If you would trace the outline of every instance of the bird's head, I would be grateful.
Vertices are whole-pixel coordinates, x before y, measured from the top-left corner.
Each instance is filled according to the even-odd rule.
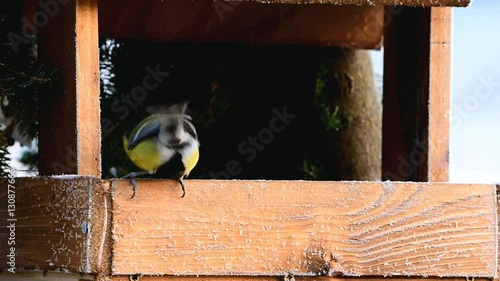
[[[190,136],[185,127],[187,121],[191,120],[190,116],[186,114],[188,102],[183,102],[168,106],[158,107],[154,109],[154,113],[157,117],[160,122],[159,140],[166,146],[175,147],[187,142]]]

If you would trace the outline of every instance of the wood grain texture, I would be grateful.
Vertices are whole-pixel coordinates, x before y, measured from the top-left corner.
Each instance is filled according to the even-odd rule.
[[[421,7],[427,7],[436,6],[441,7],[450,6],[461,7],[465,7],[469,5],[471,1],[469,0],[269,0],[271,1],[263,0],[240,0],[243,1],[251,1],[265,3],[274,3],[297,4],[325,4],[348,5],[361,5],[372,6],[377,5],[398,6]]]
[[[102,228],[98,222],[101,222],[103,201],[103,188],[100,180],[92,177],[80,177],[53,178],[46,177],[28,178],[16,178],[14,183],[9,183],[7,179],[0,177],[0,246],[0,268],[6,270],[11,267],[7,264],[7,256],[10,252],[10,247],[15,247],[15,259],[16,268],[31,269],[43,269],[76,272],[95,272],[97,266],[94,258],[98,255],[93,245],[99,244]],[[7,186],[14,191],[15,197],[15,209],[12,216],[7,208],[8,198]],[[8,245],[8,240],[11,236],[12,232],[7,226],[15,223],[14,238],[15,245]],[[86,233],[82,229],[83,222],[88,225],[91,231]]]
[[[61,281],[95,281],[94,277],[90,275],[84,275],[77,273],[71,273],[57,272],[49,271],[45,277],[42,271],[18,271],[17,270],[15,274],[5,271],[0,273],[0,281]]]
[[[380,49],[382,43],[383,27],[383,7],[322,5],[306,5],[264,4],[247,2],[231,2],[198,0],[188,1],[183,0],[151,1],[124,0],[118,5],[112,1],[99,1],[99,31],[101,36],[110,37],[173,42],[222,42],[258,45],[291,44],[346,47],[370,49]]]
[[[140,281],[294,281],[294,280],[284,280],[284,273],[280,276],[254,276],[250,277],[244,276],[199,276],[195,277],[163,276],[141,276]],[[305,277],[299,276],[293,276],[296,281],[353,281],[353,278],[347,277],[336,277],[314,276],[309,276]],[[389,279],[381,277],[377,278],[369,277],[363,277],[358,280],[369,281],[385,281],[389,280],[394,281],[402,281],[419,280],[414,278],[403,278],[393,277]],[[430,281],[464,281],[464,278],[435,278],[429,277],[427,278],[421,278],[421,280]],[[109,279],[115,281],[130,281],[130,276],[114,276]],[[486,278],[474,278],[474,281],[486,281],[491,280]],[[100,279],[95,281],[101,281]]]
[[[38,12],[47,18],[46,24],[40,27],[38,35],[38,54],[41,62],[57,69],[59,78],[52,89],[40,101],[39,142],[39,171],[41,175],[64,174],[76,174],[100,177],[101,172],[100,153],[99,56],[98,43],[97,0],[76,0],[74,1],[52,2],[57,8],[57,12],[46,13],[43,8],[39,8]]]
[[[296,181],[236,181],[186,180],[187,196],[181,199],[181,189],[174,180],[139,180],[137,196],[131,200],[130,181],[120,180],[111,182],[113,206],[113,255],[112,274],[117,275],[136,274],[165,275],[280,275],[287,270],[297,275],[398,276],[459,276],[494,277],[497,270],[497,245],[496,228],[497,218],[495,185],[385,182],[318,182]]]
[[[428,163],[427,180],[434,182],[445,182],[449,180],[450,113],[451,109],[450,99],[451,95],[451,17],[452,12],[451,8],[431,8],[430,36],[429,87],[428,103],[424,106],[428,106],[429,115],[428,120]]]
[[[89,175],[100,177],[101,173],[101,148],[100,109],[100,89],[99,62],[100,56],[99,51],[98,18],[98,13],[97,0],[76,0],[76,40],[76,70],[77,130],[77,136],[78,174],[83,175]]]

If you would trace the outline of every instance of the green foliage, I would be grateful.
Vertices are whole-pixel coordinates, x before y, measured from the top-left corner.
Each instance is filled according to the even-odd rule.
[[[327,131],[338,131],[341,129],[342,125],[341,119],[339,115],[339,107],[332,105],[336,93],[334,93],[329,85],[332,84],[333,78],[330,68],[330,64],[320,64],[319,67],[318,74],[316,82],[316,89],[314,103],[317,110],[320,116],[322,123]]]
[[[322,177],[323,171],[324,170],[323,166],[317,158],[314,162],[310,160],[306,157],[303,161],[300,170],[303,173],[304,179],[311,180],[318,180]]]
[[[4,102],[7,97],[7,104],[3,110],[13,112],[13,122],[9,125],[16,126],[20,134],[26,138],[29,142],[37,137],[38,127],[38,102],[40,93],[49,88],[54,80],[58,78],[55,72],[42,65],[32,65],[33,69],[27,69],[26,72],[17,70],[2,63],[0,63],[0,84],[1,85],[0,96]]]
[[[122,141],[122,137],[126,130],[124,120],[115,114],[111,109],[120,104],[119,93],[115,86],[115,61],[119,48],[123,45],[113,39],[107,39],[103,38],[100,43],[100,75],[101,119],[101,136],[102,172],[103,178],[115,177],[119,175],[122,176],[135,169],[133,164],[128,160],[123,148]],[[134,115],[135,112],[130,107],[128,115]],[[136,116],[135,121],[140,120]]]
[[[331,107],[330,107],[326,105],[322,105],[321,108],[322,112],[321,110],[322,121],[327,131],[339,131],[341,128],[341,120],[338,114],[339,108],[337,105],[332,113]]]
[[[38,166],[37,164],[38,158],[38,150],[34,149],[27,149],[22,152],[22,155],[19,161],[26,166],[28,170],[36,170]]]
[[[38,100],[57,78],[56,71],[48,66],[38,63],[36,55],[36,37],[25,38],[21,31],[21,21],[22,1],[4,1],[0,2],[0,98],[2,102],[0,110],[5,118],[2,125],[6,127],[2,132],[4,140],[0,148],[4,150],[0,155],[0,163],[7,163],[7,155],[5,148],[16,140],[27,145],[37,138],[38,128]],[[34,169],[37,165],[37,158],[34,154],[24,159],[28,165]]]

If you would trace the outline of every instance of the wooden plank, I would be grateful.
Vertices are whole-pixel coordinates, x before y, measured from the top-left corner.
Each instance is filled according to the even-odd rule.
[[[406,8],[397,13],[391,8],[386,8],[386,18],[391,19],[385,29],[384,46],[384,74],[383,125],[382,160],[383,180],[399,180],[444,182],[448,181],[449,169],[449,140],[450,80],[450,50],[451,20],[449,8],[432,8],[428,9]]]
[[[94,226],[91,229],[91,236],[89,252],[91,267],[91,272],[95,274],[95,280],[102,280],[107,281],[111,274],[112,250],[111,236],[113,223],[112,222],[112,202],[109,190],[110,185],[109,180],[103,179],[101,182],[103,189],[100,189],[96,196],[96,199],[92,200],[93,220],[92,222]]]
[[[293,279],[284,280],[284,273],[280,276],[254,276],[250,277],[244,276],[232,276],[228,277],[224,276],[200,276],[196,277],[160,276],[140,276],[140,281],[352,281],[354,278],[342,277],[327,277],[323,276],[313,277],[308,276],[306,277],[298,276],[294,275]],[[424,281],[464,281],[464,278],[425,278]],[[114,276],[109,279],[115,281],[130,281],[130,276]],[[390,281],[406,281],[415,280],[415,278],[403,278],[391,277]],[[367,281],[387,281],[387,278],[365,278],[365,277],[360,280]],[[486,281],[491,280],[486,278],[474,278],[474,281]]]
[[[18,271],[14,274],[5,271],[0,272],[0,280],[19,281],[92,281],[96,279],[90,275],[83,275],[79,273],[51,272],[53,271],[46,272],[45,276],[43,271]]]
[[[132,193],[130,181],[118,180],[111,183],[113,218],[113,275],[143,274],[148,275],[280,275],[286,271],[305,276],[328,275],[369,276],[448,276],[491,277],[496,275],[497,266],[496,207],[495,185],[393,182],[239,181],[186,180],[187,193],[185,198],[180,199],[181,189],[174,180],[140,180],[136,198],[130,199]]]
[[[101,244],[103,229],[103,216],[106,211],[104,200],[104,191],[100,178],[69,176],[53,178],[48,177],[26,178],[16,178],[10,181],[5,178],[0,179],[0,234],[0,268],[7,271],[11,268],[11,257],[7,256],[15,252],[15,270],[21,269],[40,269],[87,273],[96,272],[99,268],[97,259],[99,247],[94,247]],[[13,202],[14,209],[8,207]]]
[[[448,6],[453,7],[464,7],[469,6],[471,0],[269,0],[271,1],[263,0],[239,0],[242,1],[250,1],[262,3],[272,3],[295,4],[325,4],[348,5],[360,5],[373,6],[377,5],[396,6],[423,7],[444,7]]]
[[[436,182],[443,182],[449,180],[449,153],[450,131],[450,114],[451,106],[450,102],[451,90],[451,17],[452,13],[451,8],[432,8],[430,14],[431,18],[430,35],[429,88],[428,98],[429,102],[425,104],[429,112],[427,126],[428,130],[427,134],[428,138],[428,168],[426,180]]]
[[[39,171],[41,175],[60,174],[73,174],[88,175],[100,177],[100,140],[99,65],[97,0],[74,0],[76,1],[52,2],[57,8],[53,8],[50,13],[41,8],[37,11],[46,18],[46,24],[39,26],[38,43],[38,53],[41,62],[59,70],[59,79],[53,90],[40,99],[39,154]]]
[[[104,37],[123,38],[175,42],[220,42],[241,43],[257,45],[291,44],[346,47],[370,49],[379,49],[382,43],[383,25],[383,7],[322,5],[293,5],[273,4],[263,5],[258,3],[242,2],[232,2],[195,0],[191,1],[180,0],[158,1],[148,1],[124,0],[118,5],[113,1],[100,1],[99,12],[100,35]],[[147,20],[130,20],[141,18],[148,14]]]

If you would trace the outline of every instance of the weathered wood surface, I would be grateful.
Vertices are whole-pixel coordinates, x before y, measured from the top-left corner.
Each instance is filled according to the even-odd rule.
[[[428,138],[428,153],[429,151],[427,176],[422,179],[434,182],[444,182],[449,180],[450,127],[451,97],[451,27],[452,13],[451,8],[432,8],[430,14],[430,47],[429,70],[429,92],[427,96],[428,102],[422,100],[423,106],[428,107],[428,122],[422,125],[429,130],[427,132]]]
[[[469,0],[268,0],[239,0],[242,1],[247,1],[267,3],[273,3],[296,4],[324,4],[347,5],[356,5],[373,6],[377,5],[398,6],[421,7],[442,6],[440,7],[448,6],[461,7],[465,7],[469,5],[471,1]]]
[[[4,178],[0,178],[0,268],[6,271],[10,268],[9,261],[10,247],[14,247],[16,269],[41,269],[80,272],[95,272],[98,268],[97,259],[99,255],[98,248],[92,245],[100,245],[103,229],[104,205],[104,192],[100,179],[89,177],[75,177],[53,178],[46,177],[34,178],[16,178],[13,183]],[[7,209],[8,199],[14,199],[15,210]],[[84,232],[84,224],[89,226],[90,231]],[[12,224],[14,228],[8,229]],[[8,244],[12,239],[14,243]]]
[[[247,2],[231,2],[198,0],[188,1],[183,0],[153,1],[124,0],[118,5],[112,1],[99,1],[99,31],[101,36],[108,37],[176,42],[216,42],[243,43],[257,45],[290,44],[349,47],[371,49],[380,49],[382,44],[383,26],[383,7],[322,5],[304,5],[264,4]]]
[[[450,51],[451,29],[451,8],[431,8],[427,9],[407,8],[395,13],[393,8],[386,8],[386,18],[390,19],[385,29],[384,46],[384,81],[382,141],[382,180],[396,180],[446,182],[449,178],[450,80]]]
[[[301,275],[394,276],[457,276],[494,277],[497,270],[497,245],[496,228],[497,218],[495,185],[383,182],[318,182],[296,181],[230,181],[186,180],[187,193],[185,198],[180,199],[181,191],[176,181],[140,180],[136,197],[131,200],[132,189],[128,180],[112,181],[111,189],[113,204],[113,255],[112,274],[117,275],[135,274],[168,275],[279,275],[286,271]]]
[[[281,276],[254,276],[250,277],[242,276],[199,276],[195,277],[161,276],[140,276],[140,281],[353,281],[353,278],[345,277],[338,277],[312,276],[303,277],[294,275],[292,279],[284,279],[285,274],[283,272]],[[414,278],[401,278],[393,277],[389,279],[382,277],[376,278],[364,277],[360,280],[367,281],[403,281],[418,280]],[[464,278],[421,278],[422,281],[464,281]],[[111,281],[130,281],[130,276],[115,276],[111,277]],[[474,281],[486,281],[491,280],[486,278],[474,278]]]
[[[13,274],[6,271],[0,272],[0,281],[61,281],[95,281],[94,277],[90,275],[83,275],[79,273],[73,273],[55,272],[51,271],[47,272],[45,277],[43,271],[20,271],[20,270]],[[128,278],[127,276],[127,281],[129,281]]]
[[[38,55],[41,62],[58,70],[59,78],[54,88],[40,99],[39,151],[39,171],[41,175],[64,174],[76,174],[100,177],[101,171],[100,138],[99,61],[97,0],[74,0],[60,5],[60,1],[49,2],[56,6],[50,6],[49,12],[44,8],[39,9],[38,14],[44,16],[47,20],[43,26],[39,26],[38,41]],[[35,15],[27,15],[28,20],[35,19]],[[47,6],[46,2],[38,2]]]

